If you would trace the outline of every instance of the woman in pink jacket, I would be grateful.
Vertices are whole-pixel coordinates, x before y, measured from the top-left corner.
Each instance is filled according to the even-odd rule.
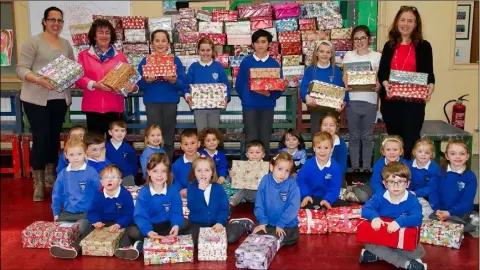
[[[124,107],[124,99],[123,95],[118,94],[100,82],[108,73],[112,69],[120,62],[128,63],[124,54],[112,47],[116,40],[116,36],[115,29],[109,21],[104,19],[96,19],[92,24],[88,34],[90,48],[81,52],[78,57],[78,62],[83,66],[84,72],[84,77],[77,81],[76,85],[84,90],[82,99],[81,110],[86,114],[88,131],[94,131],[105,134],[109,137],[108,132],[109,123],[113,121],[123,119]],[[138,87],[133,84],[126,84],[126,90],[130,92],[138,91]]]

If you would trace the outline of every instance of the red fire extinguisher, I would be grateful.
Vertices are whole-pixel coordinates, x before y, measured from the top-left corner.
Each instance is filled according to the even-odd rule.
[[[448,123],[449,123],[458,128],[463,129],[464,129],[465,120],[466,114],[466,106],[462,103],[465,101],[469,101],[463,97],[465,97],[469,95],[468,94],[461,96],[456,100],[454,99],[449,101],[445,103],[444,108],[444,113],[447,119]],[[455,103],[452,109],[452,113],[451,122],[448,116],[446,110],[446,106],[454,101]]]

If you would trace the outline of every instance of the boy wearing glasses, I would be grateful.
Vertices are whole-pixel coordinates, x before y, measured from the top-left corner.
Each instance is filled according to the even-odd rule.
[[[379,230],[381,226],[387,226],[388,232],[392,233],[404,227],[419,227],[422,223],[422,208],[418,200],[414,195],[407,191],[411,178],[411,174],[409,168],[404,164],[400,162],[393,162],[386,165],[382,171],[383,184],[387,190],[383,193],[377,193],[368,201],[367,201],[362,209],[362,217],[371,221],[371,225],[374,230]],[[379,260],[383,260],[392,264],[397,267],[412,270],[423,270],[427,269],[427,265],[420,260],[426,252],[420,242],[414,252],[371,244],[365,244],[365,248],[361,252],[359,259],[360,263],[371,263]],[[379,218],[384,217],[395,219],[391,222],[384,222]]]
[[[56,251],[54,255],[56,257],[68,259],[73,259],[79,254],[81,249],[80,242],[90,233],[95,229],[99,229],[104,227],[108,227],[109,232],[117,232],[122,229],[126,229],[131,224],[133,224],[133,219],[134,205],[131,193],[122,186],[122,173],[118,167],[114,165],[107,165],[100,173],[102,188],[95,192],[92,205],[87,213],[87,217],[90,225],[85,233],[80,236],[78,240],[69,247],[55,246]],[[116,257],[125,251],[132,243],[126,233],[120,238],[119,247],[115,252]]]

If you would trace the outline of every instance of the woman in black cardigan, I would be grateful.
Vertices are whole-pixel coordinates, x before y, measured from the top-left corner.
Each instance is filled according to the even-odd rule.
[[[435,80],[433,72],[433,57],[432,48],[429,42],[423,39],[421,18],[416,7],[402,6],[398,12],[392,25],[389,32],[389,39],[384,46],[378,72],[378,78],[381,85],[380,93],[381,103],[381,112],[389,135],[400,135],[404,141],[404,157],[410,159],[411,154],[415,141],[420,138],[420,133],[424,120],[426,102],[412,102],[384,99],[389,90],[389,78],[391,69],[398,70],[416,72],[428,73],[428,101],[433,93]]]

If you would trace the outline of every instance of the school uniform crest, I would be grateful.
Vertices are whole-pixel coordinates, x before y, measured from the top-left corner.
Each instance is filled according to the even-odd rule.
[[[86,190],[86,188],[87,182],[79,182],[79,186],[82,192]]]
[[[465,183],[463,182],[457,182],[458,186],[458,190],[460,191],[464,189],[465,185]]]
[[[123,152],[123,158],[126,159],[127,157],[127,153],[125,152]]]
[[[117,210],[118,209],[122,209],[123,207],[124,206],[120,203],[116,203]]]
[[[326,174],[325,177],[325,179],[332,179],[332,175],[330,174]]]
[[[280,196],[283,202],[286,202],[288,195],[288,193],[286,192],[280,192]]]
[[[219,76],[219,74],[215,72],[216,73],[212,73],[212,78],[215,80],[217,80]]]
[[[172,204],[169,203],[165,203],[163,204],[165,212],[167,212],[168,213],[170,209],[170,205]]]

